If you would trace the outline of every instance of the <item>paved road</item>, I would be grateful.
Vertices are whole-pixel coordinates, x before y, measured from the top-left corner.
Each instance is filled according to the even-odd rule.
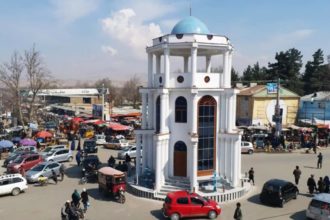
[[[316,154],[295,153],[287,154],[266,154],[262,153],[242,156],[242,172],[248,171],[249,167],[254,167],[256,184],[251,192],[239,200],[242,204],[243,215],[245,220],[282,220],[291,219],[300,220],[305,219],[305,210],[310,200],[308,196],[306,182],[310,174],[315,174],[317,180],[319,176],[330,175],[330,148],[322,151],[324,154],[324,160],[323,169],[316,169]],[[127,202],[122,205],[98,195],[97,184],[78,185],[79,177],[79,171],[74,162],[65,164],[68,168],[68,173],[64,181],[60,182],[56,185],[51,184],[45,187],[41,187],[30,185],[26,193],[21,194],[15,197],[11,196],[0,196],[0,219],[9,219],[13,220],[30,219],[42,220],[55,219],[60,219],[60,209],[66,200],[70,198],[74,188],[80,191],[85,187],[91,196],[91,206],[87,214],[87,219],[91,220],[116,219],[124,220],[133,219],[144,219],[142,220],[156,219],[163,220],[160,211],[162,203],[157,201],[143,199],[127,194]],[[270,207],[260,204],[258,200],[258,195],[264,182],[269,179],[274,178],[281,178],[293,181],[292,171],[297,164],[302,168],[302,177],[299,186],[301,194],[297,200],[292,200],[282,208]],[[220,220],[227,220],[232,219],[236,201],[220,205],[223,207],[223,213],[217,218]],[[106,162],[110,154],[116,154],[116,151],[104,149],[100,149],[99,154],[101,161]],[[0,174],[4,169],[0,167]],[[4,163],[0,160],[0,164]]]

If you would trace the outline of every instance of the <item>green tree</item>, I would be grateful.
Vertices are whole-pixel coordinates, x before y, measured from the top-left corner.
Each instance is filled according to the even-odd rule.
[[[259,81],[263,81],[267,79],[267,68],[263,67],[260,67],[258,62],[252,66],[248,65],[248,67],[243,71],[243,75],[242,79],[243,83],[245,81],[249,82],[254,81],[258,82]]]
[[[301,95],[303,94],[303,84],[301,81],[301,77],[300,70],[302,66],[302,56],[300,51],[294,48],[292,48],[284,52],[276,53],[275,57],[276,63],[269,63],[268,66],[269,67],[267,77],[268,80],[275,80],[279,77],[283,83],[284,81],[284,86],[289,89]]]
[[[108,78],[104,78],[95,82],[94,86],[97,88],[101,88],[103,84],[104,86],[104,87],[108,89],[109,93],[109,96],[107,98],[109,102],[116,106],[119,104],[120,104],[119,96],[118,87],[115,86],[112,81]]]
[[[232,86],[235,86],[235,83],[239,81],[240,81],[240,77],[238,72],[233,68],[231,70],[231,78]]]

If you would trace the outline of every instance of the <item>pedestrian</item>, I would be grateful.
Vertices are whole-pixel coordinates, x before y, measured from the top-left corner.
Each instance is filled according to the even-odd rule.
[[[89,197],[87,192],[85,188],[84,188],[81,194],[81,198],[84,208],[84,213],[86,213],[87,209],[89,206]]]
[[[55,183],[56,185],[58,181],[56,171],[55,173],[54,169],[51,170],[52,174],[52,178]]]
[[[61,181],[65,180],[64,179],[64,175],[65,169],[64,164],[61,164],[60,167],[59,171],[61,176]]]
[[[252,166],[248,173],[249,175],[249,182],[253,181],[252,182],[252,184],[255,185],[254,178],[254,170]]]
[[[295,180],[295,184],[298,185],[299,184],[299,180],[301,175],[301,169],[300,171],[299,166],[296,166],[296,168],[293,172],[293,173]]]
[[[241,203],[240,205],[239,201],[236,205],[236,208],[234,214],[234,219],[237,220],[242,220]]]
[[[317,149],[316,142],[312,141],[311,142],[313,145],[313,149],[315,155],[317,153]]]
[[[68,200],[61,209],[61,219],[64,220],[69,220],[70,205],[70,201]]]
[[[113,158],[112,154],[108,160],[108,166],[110,167],[114,167],[115,165],[115,161],[116,163],[114,156]]]
[[[76,188],[72,194],[72,201],[75,206],[75,207],[79,208],[80,200],[81,198],[79,193]]]
[[[325,176],[323,180],[324,182],[325,189],[324,190],[325,193],[329,193],[329,191],[330,181],[328,176]]]
[[[319,193],[323,193],[325,189],[324,182],[322,177],[320,177],[318,183],[317,182],[318,188]]]
[[[308,179],[307,184],[309,191],[310,194],[313,194],[315,189],[316,189],[316,183],[314,179],[314,175],[311,175]]]
[[[316,157],[318,158],[317,165],[318,170],[319,169],[323,168],[322,167],[323,156],[321,152],[320,152],[318,156]]]
[[[81,160],[81,151],[78,151],[76,155],[76,161],[78,166],[80,166]]]

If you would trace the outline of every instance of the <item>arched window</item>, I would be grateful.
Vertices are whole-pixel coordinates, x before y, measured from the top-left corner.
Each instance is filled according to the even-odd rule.
[[[175,102],[175,122],[180,123],[186,123],[187,121],[187,102],[185,98],[181,96],[177,98]]]
[[[160,96],[158,96],[156,102],[156,133],[159,133],[160,131]]]
[[[186,144],[182,141],[179,141],[175,143],[174,148],[175,151],[186,152],[187,150]]]
[[[198,106],[198,175],[207,175],[212,174],[215,164],[215,145],[216,141],[215,136],[216,138],[216,111],[217,107],[216,105],[216,101],[213,97],[209,96],[205,96],[200,99]]]

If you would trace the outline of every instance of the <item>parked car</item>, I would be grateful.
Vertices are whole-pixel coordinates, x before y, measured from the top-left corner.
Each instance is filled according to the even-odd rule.
[[[121,149],[125,147],[129,146],[129,142],[125,139],[115,139],[111,140],[110,142],[108,142],[105,144],[104,145],[105,148],[114,149]]]
[[[307,218],[316,220],[321,219],[330,219],[330,208],[329,210],[330,204],[330,194],[326,193],[322,193],[315,195],[311,201],[306,211],[306,216]]]
[[[96,141],[92,139],[88,139],[90,140],[85,140],[83,145],[83,149],[85,153],[97,153],[98,151],[97,144],[96,146]]]
[[[64,145],[52,145],[54,146],[49,146],[44,149],[44,150],[39,153],[43,156],[44,156],[48,154],[49,152],[59,149],[66,149],[66,146]]]
[[[292,199],[296,199],[299,193],[299,191],[297,187],[292,183],[288,181],[284,180],[276,179],[271,179],[264,184],[263,187],[262,191],[260,195],[260,201],[265,204],[277,205],[278,206],[283,207],[284,203]]]
[[[12,163],[7,166],[7,173],[18,173],[22,170],[27,171],[37,164],[43,161],[41,155],[33,153],[34,154],[28,154],[22,155],[16,158]]]
[[[71,150],[67,149],[56,149],[51,151],[43,157],[45,161],[50,161],[63,162],[67,161],[71,162],[73,159],[73,155]]]
[[[14,196],[18,195],[20,192],[24,191],[28,188],[26,179],[20,174],[11,174],[7,175],[4,175],[0,176],[0,195],[11,194]]]
[[[25,152],[36,153],[38,152],[37,148],[34,146],[22,146],[18,148],[13,151],[10,155],[21,152]]]
[[[253,145],[251,142],[243,141],[241,141],[241,153],[244,153],[253,154],[254,150]]]
[[[3,167],[7,167],[9,163],[10,164],[11,163],[18,157],[26,154],[30,154],[30,152],[26,151],[28,152],[23,151],[21,152],[17,152],[10,155],[4,160]]]
[[[162,211],[164,216],[173,220],[177,220],[181,218],[202,217],[206,216],[211,219],[215,219],[221,213],[221,209],[219,205],[218,205],[216,201],[205,198],[195,193],[190,193],[186,191],[179,191],[175,192],[168,193],[166,197],[164,202]]]
[[[136,158],[136,146],[134,145],[126,147],[125,147],[120,151],[118,152],[117,157],[120,159],[125,159],[126,155],[126,154],[130,156],[132,158]],[[139,151],[141,152],[140,155],[142,155],[142,149]]]
[[[52,129],[56,129],[57,127],[57,123],[54,121],[49,121],[45,123],[44,126],[47,130]]]
[[[95,138],[96,144],[97,145],[102,145],[106,143],[106,139],[105,135],[101,134],[102,135],[95,135],[94,140]]]
[[[56,162],[42,162],[40,163],[33,167],[26,173],[26,177],[27,181],[33,183],[33,182],[37,182],[39,177],[43,176],[44,177],[48,177],[48,178],[53,176],[52,171],[53,169],[58,176],[60,173],[60,166],[62,165]]]

